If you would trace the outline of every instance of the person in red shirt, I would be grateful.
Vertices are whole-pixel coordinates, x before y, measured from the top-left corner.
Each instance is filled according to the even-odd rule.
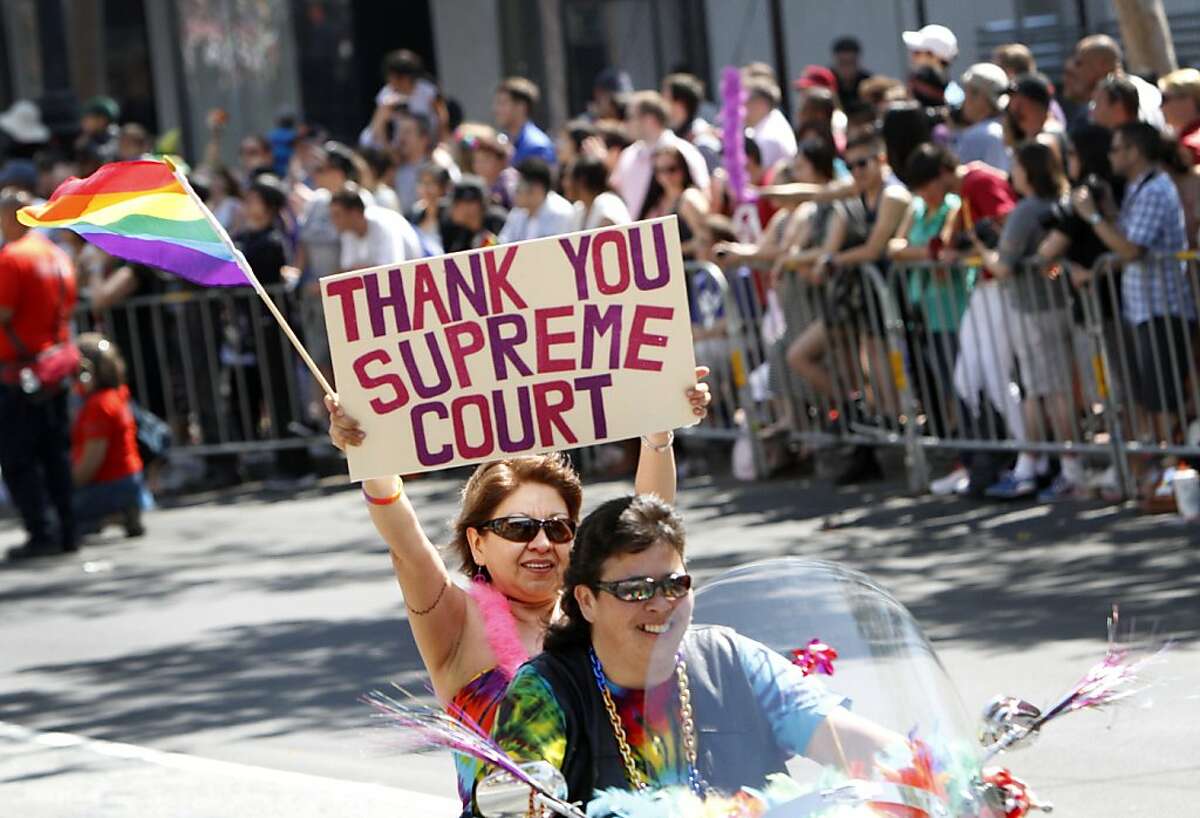
[[[72,485],[69,455],[69,422],[66,392],[35,397],[22,389],[20,373],[40,352],[69,338],[69,318],[76,299],[75,273],[68,257],[41,234],[29,230],[16,219],[17,211],[33,202],[27,193],[13,189],[0,190],[0,235],[4,243],[0,251],[0,471],[29,538],[25,544],[8,550],[10,561],[77,550],[77,537],[72,502]],[[57,533],[52,535],[51,506],[57,515]]]
[[[1162,94],[1162,111],[1166,122],[1178,140],[1181,153],[1189,166],[1200,165],[1200,71],[1195,68],[1185,68],[1169,73],[1158,81]]]
[[[144,491],[143,464],[137,445],[137,430],[130,404],[130,393],[125,381],[126,364],[115,344],[98,333],[85,333],[78,339],[81,357],[77,391],[85,398],[71,431],[71,454],[75,512],[81,532],[89,533],[100,530],[108,517],[120,515],[128,536],[141,536],[144,532],[140,516]]]

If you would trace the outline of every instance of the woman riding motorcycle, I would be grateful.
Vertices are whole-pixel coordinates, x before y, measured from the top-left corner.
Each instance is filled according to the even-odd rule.
[[[668,504],[654,496],[632,496],[609,501],[592,512],[580,525],[565,578],[562,621],[548,631],[543,653],[518,670],[497,712],[492,736],[515,761],[543,761],[560,770],[566,781],[567,801],[587,803],[600,790],[687,785],[700,794],[712,787],[727,793],[761,785],[769,775],[783,771],[790,756],[802,755],[848,772],[853,765],[870,764],[881,750],[906,743],[904,738],[848,711],[847,702],[777,653],[727,628],[691,625],[693,595],[684,560],[685,542],[682,521]]]

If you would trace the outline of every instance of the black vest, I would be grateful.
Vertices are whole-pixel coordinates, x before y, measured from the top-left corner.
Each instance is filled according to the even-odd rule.
[[[784,772],[788,756],[775,742],[772,731],[755,698],[736,651],[736,634],[725,627],[692,626],[680,645],[687,667],[698,746],[699,774],[710,786],[729,794],[744,786],[759,787],[770,773]],[[567,748],[562,772],[568,784],[570,801],[587,803],[595,792],[610,788],[631,789],[586,648],[559,654],[543,653],[530,662],[549,684],[565,717]]]

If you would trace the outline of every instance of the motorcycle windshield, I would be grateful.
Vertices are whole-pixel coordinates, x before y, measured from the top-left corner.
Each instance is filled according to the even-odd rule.
[[[918,624],[902,605],[865,575],[831,563],[790,558],[769,560],[735,568],[708,580],[695,593],[691,627],[681,650],[664,638],[664,649],[692,656],[686,671],[693,713],[694,765],[701,783],[691,789],[730,796],[739,786],[753,789],[754,809],[739,814],[794,818],[813,816],[934,816],[1002,818],[980,785],[981,748],[953,684]],[[752,655],[764,645],[772,653],[747,661],[749,686],[699,657],[715,643],[694,636],[717,633],[716,643]],[[769,774],[781,758],[786,758],[786,773]],[[706,674],[725,681],[705,690]],[[727,777],[735,769],[748,780],[736,782]]]

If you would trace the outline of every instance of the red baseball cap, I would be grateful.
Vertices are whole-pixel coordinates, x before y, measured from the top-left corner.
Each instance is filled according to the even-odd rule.
[[[807,65],[801,75],[794,83],[795,87],[802,89],[817,87],[822,87],[836,93],[838,87],[836,78],[832,70],[824,66],[816,65]]]

